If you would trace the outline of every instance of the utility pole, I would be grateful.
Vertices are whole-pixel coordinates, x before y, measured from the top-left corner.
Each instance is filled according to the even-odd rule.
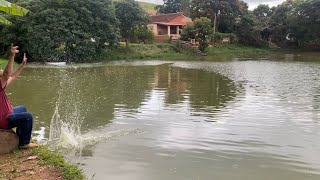
[[[214,35],[216,32],[216,21],[217,15],[218,14],[214,13]]]
[[[219,9],[217,13],[215,11],[214,16],[214,33],[216,33],[216,32],[217,26],[216,28],[217,20],[217,15],[220,15],[221,11]]]

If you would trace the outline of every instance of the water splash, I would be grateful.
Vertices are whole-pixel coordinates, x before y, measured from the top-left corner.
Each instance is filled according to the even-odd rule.
[[[74,79],[74,75],[72,73],[76,70],[74,69],[61,68],[59,73],[60,77],[60,84],[55,107],[54,113],[52,117],[50,125],[49,142],[49,146],[51,149],[60,151],[67,155],[70,160],[78,159],[81,155],[82,150],[83,148],[81,134],[81,127],[83,120],[83,118],[86,112],[80,112],[81,106],[81,102],[80,91]]]
[[[143,131],[138,128],[134,128],[128,129],[120,127],[121,128],[116,130],[114,129],[112,130],[105,127],[109,130],[103,129],[95,129],[82,134],[81,129],[81,119],[78,113],[72,113],[74,114],[78,114],[77,116],[74,116],[74,119],[70,121],[66,121],[60,116],[59,112],[60,108],[58,103],[57,105],[50,125],[49,146],[50,148],[57,151],[62,152],[70,161],[75,162],[79,162],[82,155],[82,152],[84,148],[93,146],[100,142],[119,137],[142,133]],[[79,123],[74,123],[77,119]]]
[[[49,137],[50,147],[52,147],[52,149],[60,148],[67,149],[82,148],[81,132],[80,130],[81,126],[80,122],[74,124],[75,121],[69,121],[69,122],[61,118],[60,114],[59,113],[59,106],[57,103],[57,105],[50,124],[50,132]],[[77,119],[77,116],[74,117]]]
[[[86,94],[86,90],[81,88],[82,86],[77,83],[86,83],[74,80],[77,78],[77,68],[69,68],[63,67],[59,70],[60,78],[60,83],[54,113],[51,120],[50,125],[49,139],[48,144],[51,149],[61,152],[71,161],[75,163],[79,162],[84,148],[93,146],[99,142],[118,137],[123,136],[140,133],[142,131],[138,129],[124,129],[123,127],[113,126],[112,128],[104,127],[102,129],[96,128],[85,133],[81,132],[81,128],[88,111],[93,110],[90,108],[95,108],[95,98],[93,98],[83,98],[91,94]],[[114,128],[120,128],[115,130]],[[87,101],[83,100],[87,99]]]

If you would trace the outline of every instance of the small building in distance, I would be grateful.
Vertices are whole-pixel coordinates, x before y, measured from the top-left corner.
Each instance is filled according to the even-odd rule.
[[[148,25],[148,27],[154,34],[156,43],[157,42],[163,42],[170,39],[179,39],[180,37],[181,32],[186,25],[191,24],[193,23],[192,19],[188,17],[182,13],[172,13],[168,14],[150,15],[150,21]]]

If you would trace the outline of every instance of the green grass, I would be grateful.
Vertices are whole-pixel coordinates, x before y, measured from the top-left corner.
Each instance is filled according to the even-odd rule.
[[[4,69],[8,61],[2,58],[0,58],[0,69]]]
[[[61,154],[54,152],[50,151],[46,146],[41,146],[33,150],[35,154],[37,154],[43,164],[50,165],[58,168],[62,171],[62,175],[64,180],[83,180],[86,178],[85,177],[81,169],[80,169],[76,166],[68,163]]]
[[[236,57],[244,58],[249,57],[260,57],[269,55],[273,53],[281,51],[282,50],[275,50],[264,48],[258,48],[245,46],[237,44],[217,45],[219,46],[209,47],[206,53],[208,56],[203,56],[193,53],[189,51],[185,51],[177,52],[175,46],[171,44],[166,43],[158,44],[129,44],[129,48],[125,48],[124,44],[122,43],[120,48],[103,53],[98,59],[106,61],[115,60],[150,60],[154,59],[165,60],[224,60]]]
[[[149,11],[154,11],[156,6],[156,4],[149,3],[143,2],[138,2],[138,3],[142,8],[143,9],[148,12]]]
[[[137,2],[143,10],[147,12],[150,11],[154,11],[156,6],[158,6],[156,4],[144,2],[137,1]],[[122,0],[113,0],[115,2],[120,1]]]
[[[161,43],[163,44],[131,44],[130,43],[129,48],[125,48],[123,44],[120,48],[110,51],[108,51],[102,54],[99,59],[104,60],[110,61],[111,60],[138,60],[136,59],[142,60],[144,59],[149,60],[153,59],[166,60],[183,60],[193,58],[194,56],[193,54],[185,53],[179,53],[174,50],[174,46],[170,44],[166,43]]]
[[[8,63],[8,59],[1,57],[0,58],[0,70],[3,70],[7,64]],[[20,65],[19,64],[15,62],[14,63],[13,67],[16,68]]]
[[[272,52],[279,51],[265,48],[260,48],[245,46],[237,44],[226,44],[224,45],[220,45],[213,47],[208,48],[207,53],[207,54],[210,58],[211,55],[212,57],[217,56],[248,56],[263,55],[268,54]]]
[[[125,48],[124,42],[123,44],[122,42],[120,48],[109,50],[103,53],[97,57],[100,61],[123,60],[151,60],[155,59],[162,60],[220,60],[229,59],[233,57],[259,57],[267,55],[274,53],[284,51],[282,50],[275,50],[264,48],[258,48],[245,46],[237,44],[232,44],[220,45],[213,47],[209,47],[207,51],[207,56],[201,56],[187,51],[177,52],[174,45],[169,43],[149,44],[129,44],[129,48]],[[0,57],[0,69],[3,69],[7,62],[8,61]]]

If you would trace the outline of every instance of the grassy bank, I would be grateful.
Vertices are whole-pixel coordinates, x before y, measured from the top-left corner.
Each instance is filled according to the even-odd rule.
[[[130,44],[128,49],[123,46],[119,48],[102,54],[100,59],[108,61],[113,60],[150,60],[154,59],[165,60],[214,60],[229,59],[235,57],[256,57],[268,55],[275,52],[280,51],[264,48],[259,48],[244,46],[236,44],[218,45],[219,46],[209,47],[206,53],[208,56],[203,56],[194,53],[190,50],[186,50],[178,51],[173,44],[164,43],[160,44]]]
[[[2,58],[0,58],[0,69],[3,69],[7,63],[8,61]]]
[[[155,7],[158,5],[151,3],[138,1],[137,2],[142,9],[146,12],[153,11],[155,11]],[[115,2],[122,1],[120,0],[112,0]]]
[[[8,59],[1,57],[0,58],[0,70],[3,70],[7,64],[8,63]],[[14,68],[16,68],[20,65],[19,64],[15,62],[14,64]]]
[[[235,57],[263,57],[279,52],[285,51],[285,50],[261,48],[250,47],[237,44],[230,44],[220,45],[208,48],[207,53],[206,51],[207,56],[202,56],[193,52],[192,50],[178,50],[174,44],[164,43],[160,43],[158,44],[129,44],[129,48],[126,48],[123,43],[119,48],[113,50],[109,50],[103,53],[96,58],[100,61],[128,60],[229,60]],[[8,61],[0,57],[0,67],[2,70]]]
[[[120,48],[103,53],[99,59],[110,61],[111,60],[138,60],[147,59],[152,60],[150,59],[172,60],[180,60],[191,59],[195,57],[195,55],[186,52],[182,53],[177,52],[172,44],[164,43],[160,44],[131,44],[130,43],[129,48],[126,48],[122,45]]]
[[[58,153],[50,151],[47,147],[43,146],[40,147],[33,150],[33,153],[39,156],[41,164],[46,165],[57,167],[61,171],[63,179],[66,180],[75,180],[73,179],[82,180],[86,179],[81,169],[74,165],[67,162],[66,161],[62,155]]]
[[[32,150],[17,150],[14,152],[8,154],[0,155],[0,179],[45,179],[52,180],[56,179],[73,180],[75,179],[80,180],[86,179],[83,173],[77,166],[69,164],[70,163],[66,162],[63,156],[57,153],[49,151],[47,147],[43,146]]]
[[[138,3],[142,8],[143,9],[147,12],[150,11],[154,11],[156,6],[156,4],[144,2],[139,2],[138,0]]]
[[[238,56],[245,56],[264,55],[269,54],[273,52],[279,51],[280,50],[264,48],[260,48],[245,46],[238,44],[223,44],[225,45],[220,45],[213,47],[208,48],[208,49],[207,53],[209,57],[222,56],[233,56],[231,57]]]

